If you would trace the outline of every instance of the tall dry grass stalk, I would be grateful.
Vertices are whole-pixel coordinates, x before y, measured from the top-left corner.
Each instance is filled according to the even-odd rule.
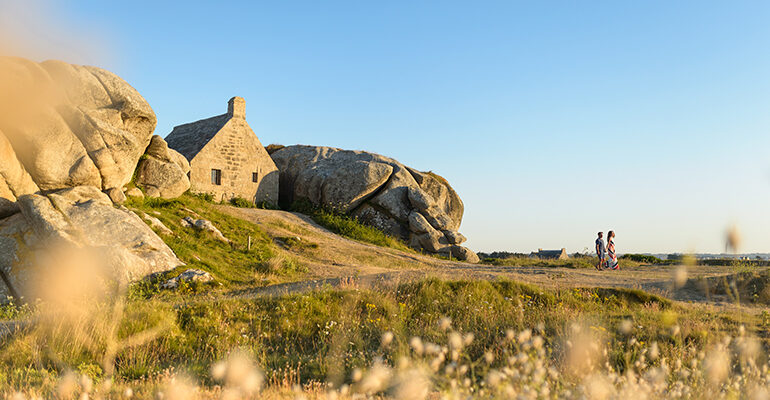
[[[114,268],[116,255],[102,249],[80,248],[69,246],[53,246],[46,251],[38,252],[35,257],[36,280],[25,287],[25,292],[35,299],[34,325],[31,332],[25,337],[38,366],[54,364],[58,370],[65,371],[77,366],[72,364],[83,359],[99,360],[103,376],[110,382],[114,374],[116,355],[122,350],[144,344],[156,338],[169,327],[162,324],[126,337],[119,335],[120,324],[124,316],[127,284],[125,277],[117,275]]]

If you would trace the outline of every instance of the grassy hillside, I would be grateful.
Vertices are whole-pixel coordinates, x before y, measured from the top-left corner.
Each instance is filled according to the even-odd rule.
[[[211,273],[223,287],[260,286],[292,280],[301,277],[306,268],[294,259],[285,255],[278,255],[272,239],[256,225],[229,215],[217,210],[214,204],[204,198],[186,194],[177,199],[169,200],[154,198],[130,198],[126,206],[139,214],[144,213],[158,219],[172,231],[172,236],[156,231],[186,265],[178,268],[175,274],[189,268],[197,268]],[[201,218],[211,221],[231,243],[220,242],[210,234],[182,226],[182,219],[187,216],[197,219]],[[144,282],[150,285],[142,285],[134,290],[156,289],[155,282]],[[249,249],[249,238],[252,244]],[[173,276],[174,272],[166,275]]]

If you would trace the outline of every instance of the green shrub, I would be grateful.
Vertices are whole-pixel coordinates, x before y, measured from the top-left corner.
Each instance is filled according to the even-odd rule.
[[[239,197],[234,197],[229,200],[230,204],[236,207],[245,208],[256,208],[256,204],[255,203],[243,198]]]
[[[311,217],[315,222],[334,233],[356,240],[384,247],[388,247],[404,251],[413,251],[404,242],[385,233],[373,227],[364,224],[356,218],[341,213],[337,211],[315,206],[306,201],[296,201],[290,208],[291,210],[305,214]]]
[[[659,264],[665,262],[657,257],[651,255],[637,254],[625,254],[620,257],[620,259],[628,260],[641,263],[650,264]]]

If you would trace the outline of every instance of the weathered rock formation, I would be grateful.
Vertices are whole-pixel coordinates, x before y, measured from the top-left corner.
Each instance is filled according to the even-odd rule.
[[[179,286],[180,282],[198,282],[203,283],[213,281],[214,279],[209,273],[199,269],[188,269],[176,277],[172,278],[161,284],[161,288],[166,289],[175,289]]]
[[[149,197],[160,197],[168,199],[178,197],[190,188],[190,182],[188,176],[190,165],[186,158],[174,150],[169,148],[166,142],[160,136],[154,135],[145,152],[145,157],[138,163],[135,183],[144,189]]]
[[[103,262],[101,266],[108,275],[126,281],[139,279],[151,273],[168,270],[182,264],[167,245],[134,213],[124,208],[116,208],[107,195],[92,186],[80,186],[52,192],[47,195],[33,194],[19,197],[17,203],[20,211],[9,217],[0,220],[0,268],[12,287],[0,283],[0,294],[11,295],[17,294],[29,298],[35,298],[35,278],[47,273],[46,268],[56,267],[40,262],[39,256],[58,245],[70,250],[98,252]]]
[[[460,245],[467,239],[458,232],[464,210],[462,201],[446,180],[435,174],[420,172],[406,166],[393,159],[367,152],[342,150],[334,148],[309,146],[288,146],[275,151],[271,155],[280,172],[280,201],[285,205],[304,199],[318,206],[329,207],[356,217],[361,221],[408,242],[412,247],[434,253],[450,254],[457,259],[478,262],[476,254]]]
[[[173,253],[138,216],[126,209],[113,207],[125,200],[124,187],[131,180],[139,160],[150,144],[157,118],[151,108],[137,91],[117,76],[99,68],[73,65],[58,61],[34,62],[17,58],[0,57],[0,273],[6,282],[0,283],[0,293],[33,296],[30,283],[44,274],[45,265],[39,259],[48,249],[61,247],[78,252],[98,253],[109,273],[121,279],[136,279],[153,272],[166,270],[182,264]],[[161,153],[154,148],[148,160]],[[169,152],[168,160],[175,156]]]
[[[103,190],[123,187],[132,178],[137,162],[147,147],[156,124],[156,117],[151,108],[138,92],[124,81],[110,72],[94,67],[73,65],[58,61],[47,61],[38,63],[23,59],[2,57],[0,61],[0,161],[0,197],[12,201],[25,194],[85,185],[93,186]]]

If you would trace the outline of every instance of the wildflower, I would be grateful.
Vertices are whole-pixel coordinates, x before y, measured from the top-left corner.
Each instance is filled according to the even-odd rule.
[[[495,357],[493,353],[488,351],[484,353],[484,357],[485,361],[487,364],[492,364],[494,361]]]
[[[531,338],[531,333],[532,333],[530,329],[527,329],[520,332],[517,338],[517,342],[522,343],[526,342],[527,341]]]

